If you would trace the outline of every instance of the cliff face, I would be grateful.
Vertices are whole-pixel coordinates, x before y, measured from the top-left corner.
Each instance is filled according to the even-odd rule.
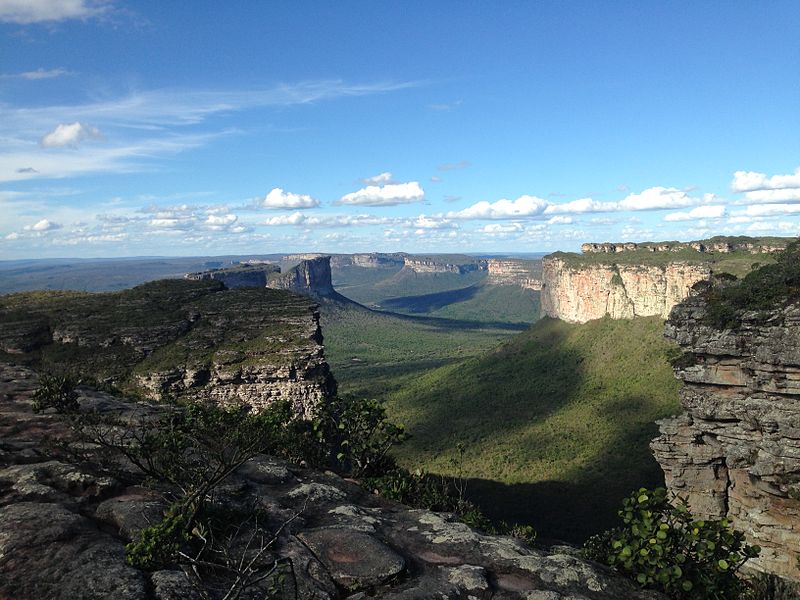
[[[542,282],[541,305],[542,315],[561,319],[568,322],[581,323],[608,315],[614,319],[659,315],[666,318],[674,305],[687,297],[692,286],[699,281],[707,279],[712,275],[709,266],[675,262],[663,266],[651,265],[594,265],[572,266],[558,257],[545,257],[542,261]]]
[[[667,485],[672,492],[687,497],[694,512],[700,517],[727,518],[764,550],[752,566],[800,581],[800,437],[800,305],[773,311],[765,320],[754,313],[746,314],[741,326],[734,330],[718,331],[701,323],[706,307],[702,297],[693,297],[674,308],[666,325],[666,337],[676,340],[685,354],[676,364],[675,374],[684,384],[680,394],[685,413],[660,422],[661,435],[652,442],[652,449],[665,474]]]
[[[168,397],[192,400],[210,400],[226,404],[245,403],[259,407],[281,398],[290,400],[298,414],[308,415],[322,398],[334,394],[336,385],[325,361],[316,305],[311,300],[281,291],[262,289],[225,290],[219,282],[166,280],[111,294],[49,293],[18,294],[0,297],[0,360],[73,372],[154,400]]]
[[[540,261],[536,261],[517,259],[489,259],[486,261],[487,265],[488,276],[487,283],[495,285],[516,285],[526,289],[541,290],[542,286],[542,267]]]
[[[365,254],[333,255],[331,258],[331,268],[342,268],[352,266],[364,268],[401,268],[404,264],[404,255],[399,253],[369,253]]]
[[[764,240],[757,238],[728,239],[724,238],[712,238],[708,240],[685,242],[675,242],[635,243],[630,242],[620,243],[584,243],[581,247],[582,253],[619,253],[643,250],[650,252],[680,252],[684,250],[691,250],[702,253],[721,253],[725,254],[740,251],[748,252],[752,254],[773,253],[785,249],[789,239],[781,240],[773,238]]]
[[[193,273],[189,273],[184,276],[186,279],[197,280],[213,280],[222,282],[229,289],[248,287],[266,287],[268,279],[274,274],[280,273],[280,269],[279,265],[263,264],[229,268],[217,269],[201,272]]]
[[[487,270],[487,261],[483,260],[477,260],[473,262],[461,262],[457,263],[427,258],[404,256],[404,267],[418,273],[453,273],[462,274],[477,271],[483,271]]]
[[[302,260],[300,264],[277,276],[271,277],[267,283],[267,288],[287,290],[306,295],[319,296],[329,296],[335,293],[331,279],[330,256],[321,256],[312,259]]]
[[[381,598],[397,600],[417,598],[507,600],[577,598],[592,600],[657,600],[660,595],[646,592],[607,569],[569,555],[533,549],[512,538],[480,534],[447,514],[412,509],[379,497],[349,480],[304,468],[260,454],[243,465],[216,490],[213,501],[229,510],[258,511],[268,516],[244,522],[239,545],[232,545],[235,558],[242,550],[254,524],[276,534],[268,556],[290,566],[285,576],[247,590],[242,598],[269,597],[278,600],[337,600],[345,598]],[[112,475],[94,470],[90,461],[105,450],[87,444],[79,454],[91,460],[77,463],[76,455],[47,440],[70,440],[70,426],[53,413],[34,414],[30,408],[38,377],[31,370],[0,364],[0,597],[23,600],[48,599],[193,600],[202,597],[181,568],[142,571],[124,562],[124,546],[149,525],[161,521],[166,507],[164,495],[151,488],[130,484],[142,479],[130,462],[122,462]],[[78,387],[80,411],[110,412],[124,423],[156,416],[161,408]],[[248,559],[260,548],[256,530],[244,550]]]

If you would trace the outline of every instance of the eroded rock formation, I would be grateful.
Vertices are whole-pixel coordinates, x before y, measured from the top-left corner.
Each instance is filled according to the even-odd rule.
[[[280,267],[275,264],[262,263],[260,264],[252,264],[226,268],[222,268],[193,273],[189,273],[184,276],[186,279],[199,280],[213,280],[222,282],[229,289],[248,287],[267,287],[267,283],[270,277],[280,273]]]
[[[462,274],[477,271],[483,271],[487,270],[487,261],[483,260],[467,260],[451,261],[446,258],[430,258],[414,256],[404,256],[404,268],[420,273],[451,273]]]
[[[404,255],[401,253],[368,253],[364,254],[331,255],[331,267],[335,269],[353,266],[364,268],[401,268],[404,264]]]
[[[666,335],[678,343],[685,354],[676,362],[675,374],[684,384],[680,394],[685,413],[660,422],[661,435],[653,441],[652,448],[664,471],[669,489],[676,494],[687,497],[693,511],[698,517],[730,519],[734,527],[745,532],[751,542],[762,546],[762,554],[751,566],[800,581],[800,392],[800,306],[794,305],[767,314],[745,313],[742,325],[736,329],[720,331],[704,324],[705,300],[697,295],[674,307],[666,326]]]
[[[284,524],[270,555],[292,568],[273,590],[279,599],[327,600],[380,598],[389,600],[436,599],[555,600],[561,599],[640,600],[661,598],[656,594],[645,592],[603,567],[566,554],[531,548],[512,538],[483,535],[445,514],[412,509],[377,497],[355,483],[332,474],[311,471],[262,454],[246,464],[220,487],[214,497],[219,504],[240,510],[255,507],[267,513],[274,531]],[[145,572],[125,563],[124,545],[163,516],[164,502],[161,494],[127,483],[134,474],[129,463],[113,476],[101,475],[48,441],[69,435],[65,423],[53,414],[33,414],[30,399],[36,384],[36,374],[25,368],[0,365],[0,597],[18,600],[106,600],[193,600],[202,597],[179,568]],[[134,402],[79,387],[81,411],[112,411],[122,419],[134,420],[160,409],[155,406]],[[245,598],[266,597],[264,588],[259,596],[246,594]]]
[[[335,293],[332,285],[331,276],[330,256],[320,256],[315,258],[302,260],[298,265],[279,275],[270,278],[267,283],[267,288],[288,290],[305,295],[320,296],[329,296]]]
[[[690,250],[700,253],[727,253],[742,251],[754,254],[779,252],[784,249],[788,242],[776,238],[772,238],[764,240],[759,238],[729,238],[719,237],[701,241],[683,242],[655,242],[635,243],[631,242],[617,243],[583,243],[580,250],[584,253],[620,253],[641,250],[649,252],[679,252],[685,250]]]
[[[542,260],[542,280],[541,307],[542,315],[561,319],[568,322],[581,323],[606,316],[616,319],[658,315],[666,318],[674,305],[687,297],[692,286],[699,281],[710,278],[711,272],[709,265],[676,262],[663,265],[610,265],[598,264],[572,265],[563,259],[549,255]]]
[[[542,284],[542,266],[540,261],[517,259],[490,259],[486,260],[488,275],[487,283],[495,285],[516,285],[526,289],[541,290]]]
[[[253,288],[228,290],[218,281],[162,280],[117,293],[99,294],[71,293],[37,293],[0,296],[0,357],[36,367],[40,365],[83,375],[154,400],[166,397],[216,401],[224,404],[244,402],[259,407],[278,399],[289,399],[299,414],[308,414],[322,398],[335,393],[335,383],[324,357],[317,305],[307,298],[283,291]]]

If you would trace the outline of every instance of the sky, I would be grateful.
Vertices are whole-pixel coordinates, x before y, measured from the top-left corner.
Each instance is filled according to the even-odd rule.
[[[800,235],[800,2],[502,1],[241,2],[116,0],[0,0],[0,259],[385,251],[511,253],[579,249],[581,242],[687,240],[720,235]]]

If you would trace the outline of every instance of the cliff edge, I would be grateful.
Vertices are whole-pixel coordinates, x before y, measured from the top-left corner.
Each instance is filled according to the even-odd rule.
[[[731,324],[722,328],[712,322],[709,295],[707,291],[691,297],[674,308],[666,325],[666,336],[679,344],[684,354],[673,363],[676,377],[683,382],[680,396],[685,413],[659,422],[661,435],[652,442],[652,449],[665,474],[667,485],[673,493],[687,498],[694,514],[701,518],[728,518],[736,529],[745,532],[750,542],[762,546],[761,556],[752,562],[752,567],[795,580],[800,580],[800,407],[800,304],[795,301],[775,303],[771,310],[742,310]],[[727,314],[731,307],[718,298],[716,302]],[[767,293],[774,294],[774,287],[763,281]],[[752,288],[759,289],[759,281],[753,281]]]

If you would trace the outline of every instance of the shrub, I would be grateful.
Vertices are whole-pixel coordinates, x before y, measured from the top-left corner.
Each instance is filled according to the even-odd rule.
[[[726,519],[715,521],[693,520],[685,502],[679,499],[674,505],[668,501],[666,489],[660,488],[650,491],[642,487],[625,500],[619,514],[623,522],[622,526],[591,538],[584,547],[583,553],[587,557],[609,565],[646,588],[657,589],[676,599],[707,600],[728,600],[739,597],[743,589],[742,584],[736,573],[747,560],[758,555],[761,548],[746,544],[743,534],[733,530]]]
[[[39,386],[33,396],[33,408],[36,413],[53,407],[58,413],[73,413],[79,409],[78,396],[74,389],[79,382],[69,375],[41,374],[39,382]]]

